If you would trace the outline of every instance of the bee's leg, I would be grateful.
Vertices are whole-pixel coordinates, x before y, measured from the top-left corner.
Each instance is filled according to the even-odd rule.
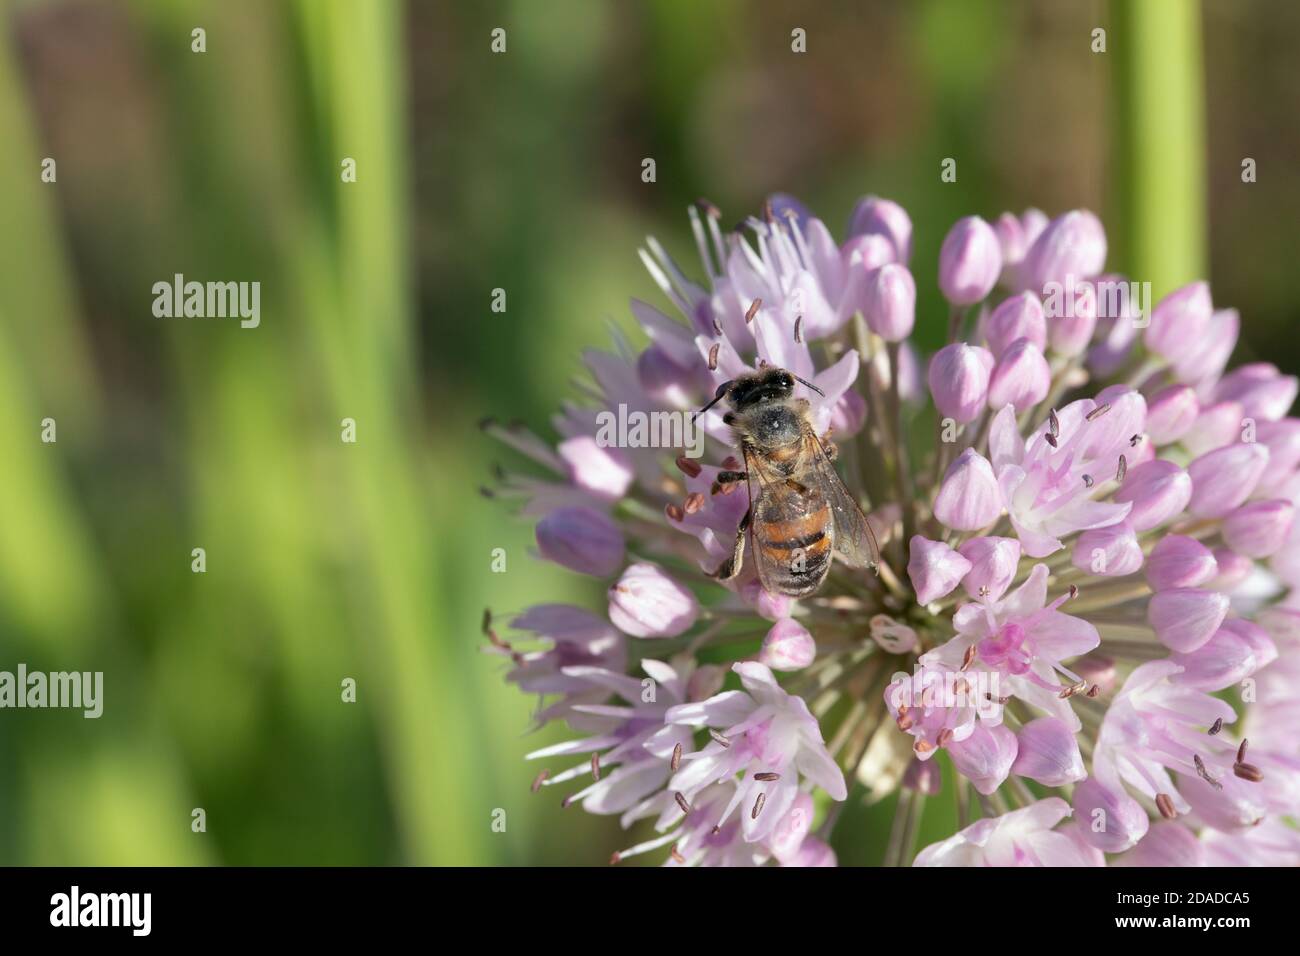
[[[726,490],[722,493],[729,493],[731,490],[730,486],[748,479],[748,473],[743,471],[720,471],[717,476],[711,490],[712,494],[717,494],[725,488]]]
[[[828,428],[826,432],[820,439],[824,451],[828,460],[834,462],[838,457],[838,447],[831,439],[833,429]]]
[[[732,556],[724,561],[712,576],[721,581],[731,580],[739,574],[742,568],[745,542],[745,537],[751,521],[752,509],[746,511],[738,527],[734,550]]]

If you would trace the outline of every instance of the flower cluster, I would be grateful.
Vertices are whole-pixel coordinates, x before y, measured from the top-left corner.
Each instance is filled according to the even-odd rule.
[[[858,202],[842,240],[795,199],[777,195],[731,232],[708,202],[689,210],[702,272],[692,278],[652,239],[641,257],[677,317],[635,299],[630,308],[648,344],[587,353],[587,400],[559,411],[556,448],[519,426],[485,426],[539,467],[504,474],[497,490],[535,517],[539,557],[608,583],[608,608],[538,605],[512,619],[508,633],[487,616],[488,651],[509,661],[508,679],[538,699],[537,722],[565,721],[576,739],[529,754],[540,762],[576,758],[572,767],[542,769],[534,783],[639,832],[613,861],[655,851],[667,865],[834,865],[839,812],[847,798],[896,799],[898,820],[877,851],[891,865],[1300,864],[1300,707],[1290,689],[1300,667],[1300,425],[1289,416],[1298,380],[1263,362],[1227,370],[1241,323],[1198,281],[1152,302],[1146,285],[1106,272],[1106,234],[1089,211],[961,219],[945,237],[935,269],[948,314],[918,320],[910,217],[897,203],[871,196]],[[729,477],[743,459],[722,403],[693,416],[732,381],[770,367],[789,370],[817,435],[838,444],[837,469],[880,542],[877,569],[835,564],[818,591],[799,600],[764,589],[751,559],[726,581],[713,575],[731,555],[755,488]],[[926,802],[940,791],[942,762],[952,766],[959,831],[922,849],[915,845]],[[610,441],[609,415],[645,424]],[[700,456],[682,453],[698,426]]]

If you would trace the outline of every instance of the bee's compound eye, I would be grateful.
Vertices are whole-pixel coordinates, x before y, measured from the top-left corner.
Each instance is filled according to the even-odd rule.
[[[779,381],[782,387],[787,388],[793,388],[794,384],[794,377],[787,372],[781,372]]]

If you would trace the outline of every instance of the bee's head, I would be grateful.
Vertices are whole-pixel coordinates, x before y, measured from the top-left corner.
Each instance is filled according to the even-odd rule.
[[[763,403],[783,400],[791,397],[796,381],[820,395],[825,394],[817,387],[784,369],[772,367],[726,382],[719,386],[713,399],[696,414],[701,414],[723,399],[734,409],[739,411]]]

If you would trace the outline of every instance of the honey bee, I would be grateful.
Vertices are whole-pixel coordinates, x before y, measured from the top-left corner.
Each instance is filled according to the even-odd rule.
[[[745,471],[721,471],[716,479],[720,486],[745,480],[751,505],[739,525],[733,554],[713,574],[720,580],[731,580],[741,572],[747,530],[752,536],[751,551],[761,585],[770,592],[803,598],[817,591],[827,576],[833,557],[851,568],[877,567],[880,560],[878,544],[868,521],[834,469],[837,448],[816,434],[808,400],[792,397],[796,381],[821,395],[820,389],[783,369],[770,368],[723,383],[698,415],[725,399],[730,409],[722,418],[732,429],[743,458]]]

